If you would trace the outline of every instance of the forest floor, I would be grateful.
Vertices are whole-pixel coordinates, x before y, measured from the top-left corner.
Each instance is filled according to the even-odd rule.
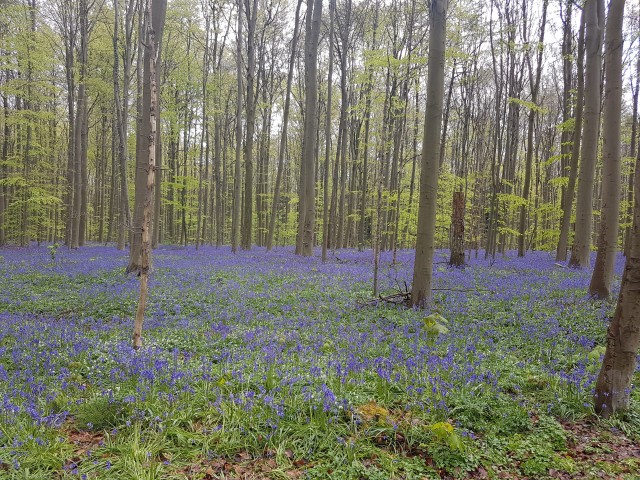
[[[324,265],[318,257],[298,258],[289,247],[268,253],[259,248],[233,255],[229,249],[163,247],[155,251],[143,349],[134,352],[130,339],[138,291],[137,277],[124,277],[127,253],[96,246],[73,251],[43,247],[0,249],[0,479],[319,479],[464,479],[640,479],[640,391],[632,391],[632,409],[623,417],[604,421],[594,417],[591,396],[614,303],[595,301],[585,296],[590,272],[560,268],[549,253],[530,253],[526,258],[498,257],[492,262],[473,256],[464,270],[447,270],[445,252],[438,252],[435,269],[435,303],[429,312],[382,304],[371,305],[372,252],[341,251]],[[382,254],[381,294],[390,294],[411,281],[413,252],[402,251],[393,264],[391,254]]]

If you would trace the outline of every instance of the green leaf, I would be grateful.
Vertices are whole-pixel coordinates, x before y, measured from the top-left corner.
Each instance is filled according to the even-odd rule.
[[[533,102],[513,97],[508,98],[508,102],[522,106],[537,113],[546,113],[546,109],[538,105]]]

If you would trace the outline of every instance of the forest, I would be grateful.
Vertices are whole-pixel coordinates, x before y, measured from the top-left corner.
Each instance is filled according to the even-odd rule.
[[[640,148],[638,144],[638,98],[640,91],[640,5],[620,0],[169,0],[0,0],[0,479],[282,479],[289,478],[384,479],[640,479]]]

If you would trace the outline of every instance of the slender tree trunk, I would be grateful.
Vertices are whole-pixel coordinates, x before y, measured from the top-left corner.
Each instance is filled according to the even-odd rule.
[[[208,94],[207,90],[210,58],[209,52],[210,48],[210,23],[208,15],[205,20],[205,40],[202,67],[202,87],[201,91],[202,97],[202,127],[199,150],[200,150],[199,163],[198,207],[197,216],[196,239],[196,249],[205,242],[206,210],[208,202],[208,197],[207,192],[203,192],[203,181],[208,184],[208,129]],[[203,180],[203,165],[206,161],[206,172]],[[203,210],[204,208],[205,223],[203,223]],[[205,157],[205,140],[207,145],[206,149],[207,153]]]
[[[8,158],[9,150],[9,144],[11,133],[9,122],[9,113],[8,96],[4,94],[2,95],[3,105],[3,124],[2,156],[0,159],[0,238],[0,246],[4,246],[6,243],[6,225],[5,220],[7,201],[7,189],[4,184],[3,180],[7,178],[7,171],[6,162]]]
[[[603,159],[602,203],[600,229],[598,240],[598,250],[589,288],[589,295],[602,299],[609,298],[613,281],[614,267],[618,244],[621,176],[621,152],[620,145],[621,131],[622,81],[623,22],[625,0],[612,0],[609,4],[609,8],[606,25],[605,52],[605,83],[603,113],[603,145],[602,149]]]
[[[303,143],[303,154],[301,163],[302,195],[304,202],[300,202],[299,226],[298,231],[298,243],[301,247],[299,254],[303,256],[312,256],[314,243],[315,215],[315,162],[317,138],[317,128],[318,92],[317,75],[318,49],[322,10],[322,0],[308,0],[307,7],[305,50],[305,109]]]
[[[158,100],[159,96],[156,73],[161,35],[156,37],[157,32],[161,34],[166,10],[166,0],[146,0],[145,19],[146,30],[145,35],[145,84],[148,84],[149,93],[148,116],[147,163],[145,167],[146,179],[141,237],[140,257],[138,261],[140,280],[140,294],[134,323],[133,342],[133,348],[137,350],[142,347],[142,329],[148,292],[148,280],[151,263],[151,234],[155,178],[156,131],[158,114]]]
[[[233,205],[232,216],[232,227],[231,238],[232,252],[236,254],[240,241],[240,225],[241,199],[241,169],[242,147],[242,138],[243,132],[241,115],[242,116],[243,93],[242,50],[242,34],[243,0],[237,0],[238,8],[236,58],[237,84],[236,119],[236,146],[234,172]]]
[[[638,127],[638,102],[640,90],[640,56],[636,63],[636,73],[635,88],[632,87],[633,103],[632,128],[631,134],[630,157],[636,159],[639,151],[637,139]],[[627,183],[628,187],[627,194],[627,200],[628,204],[626,214],[627,221],[629,224],[625,230],[624,235],[624,255],[627,256],[631,245],[631,227],[633,220],[633,206],[634,174],[634,170],[631,165]],[[640,15],[637,20],[640,22]]]
[[[162,141],[160,115],[156,115],[156,132],[155,155],[156,168],[155,169],[155,176],[154,197],[152,219],[153,217],[152,236],[151,245],[153,249],[157,248],[161,241],[160,221],[162,217],[162,182],[163,178],[162,149]],[[162,42],[158,42],[156,55],[159,60],[155,70],[156,82],[158,90],[160,89],[161,75]]]
[[[607,346],[602,365],[597,381],[594,396],[595,413],[608,417],[629,408],[633,376],[636,369],[636,363],[640,342],[640,157],[636,157],[635,170],[633,224],[629,239],[630,243],[616,309],[612,320],[608,328]],[[624,0],[612,0],[609,12],[610,18],[607,22],[607,61],[611,53],[615,60],[611,59],[615,64],[619,61],[618,52],[608,50],[622,44],[621,29]],[[606,104],[605,109],[605,121],[610,120],[609,114],[613,114],[613,105]],[[613,66],[614,74],[619,75],[619,65]]]
[[[247,83],[246,90],[246,138],[244,150],[245,168],[244,203],[244,208],[241,237],[241,248],[244,250],[251,250],[253,220],[254,162],[253,153],[256,107],[254,96],[255,70],[256,66],[255,51],[255,33],[258,7],[257,0],[244,0],[246,5],[245,13],[247,20],[247,60],[246,79]]]
[[[113,233],[117,215],[115,207],[118,201],[118,180],[117,176],[118,174],[117,157],[118,153],[117,138],[116,132],[118,128],[117,121],[117,114],[113,113],[112,118],[111,151],[111,171],[109,197],[109,203],[107,216],[108,220],[107,234],[106,235],[105,244],[111,243],[113,239]]]
[[[81,243],[84,221],[82,217],[84,209],[83,204],[84,193],[83,184],[86,155],[86,130],[87,122],[85,118],[87,111],[86,104],[87,100],[86,89],[86,71],[88,58],[87,54],[88,42],[88,6],[86,0],[80,0],[78,14],[78,20],[80,32],[80,45],[78,53],[79,67],[79,81],[77,97],[74,133],[74,187],[73,220],[71,243],[71,248],[78,248]]]
[[[297,45],[299,33],[300,11],[303,0],[298,0],[295,16],[294,25],[294,30],[292,39],[291,52],[289,59],[289,65],[282,122],[282,133],[280,139],[278,154],[276,178],[274,189],[273,200],[269,222],[269,229],[267,239],[267,251],[272,250],[275,229],[278,213],[278,205],[280,201],[280,193],[282,178],[284,167],[284,160],[287,142],[288,123],[290,106],[290,101],[295,61],[297,53]]]
[[[329,40],[329,60],[327,86],[327,102],[325,124],[325,159],[323,177],[323,220],[322,255],[322,263],[326,262],[329,242],[328,236],[329,232],[329,175],[330,167],[331,145],[332,102],[333,70],[334,41],[333,43],[334,33],[334,22],[335,0],[330,0],[329,9],[330,20],[328,42]]]
[[[458,191],[453,193],[452,216],[451,252],[450,254],[449,265],[453,267],[464,267],[465,263],[464,234],[465,200],[464,192]]]
[[[593,194],[595,170],[597,153],[601,95],[600,88],[602,63],[601,59],[602,47],[602,32],[604,24],[604,0],[586,0],[585,4],[586,26],[585,34],[586,46],[585,95],[584,118],[582,148],[578,182],[575,238],[569,266],[576,268],[587,268],[590,264],[591,242],[593,218]]]
[[[430,9],[430,25],[428,63],[429,67],[427,83],[427,100],[422,151],[422,168],[420,182],[420,200],[418,216],[418,229],[411,299],[411,305],[423,307],[432,300],[432,272],[435,247],[436,204],[438,187],[440,143],[439,142],[443,110],[446,22],[447,0],[431,0]]]
[[[153,99],[152,94],[157,96],[157,64],[151,65],[157,58],[161,43],[166,11],[166,0],[145,0],[145,21],[141,30],[141,42],[144,46],[144,55],[143,61],[144,67],[142,91],[142,99],[139,111],[142,116],[139,126],[137,142],[138,146],[136,158],[136,200],[135,209],[138,219],[134,218],[134,230],[131,243],[129,263],[125,273],[135,273],[142,277],[142,273],[150,268],[150,256],[144,253],[142,249],[151,247],[151,232],[152,224],[147,222],[151,222],[153,203],[153,187],[155,183],[155,162],[157,135],[157,119],[160,115],[157,103],[157,97]],[[148,238],[143,248],[143,232]],[[153,168],[148,162],[153,156]],[[152,35],[153,39],[146,39],[147,34]],[[155,102],[152,112],[152,100]],[[144,315],[144,303],[141,310]],[[149,112],[154,114],[147,118]],[[147,201],[149,212],[146,211]],[[136,314],[136,323],[139,318]],[[152,93],[152,87],[156,89]],[[143,299],[141,294],[141,304]]]
[[[578,42],[577,71],[577,87],[576,96],[575,119],[573,131],[573,140],[571,148],[569,171],[569,181],[563,199],[563,212],[559,240],[556,255],[556,261],[565,261],[567,256],[567,249],[570,229],[571,217],[577,177],[581,143],[585,80],[584,78],[585,32],[586,19],[585,12],[583,8],[581,16]],[[571,77],[571,73],[565,72],[565,76]],[[564,35],[570,37],[570,32]],[[566,48],[570,53],[570,46]],[[568,5],[571,5],[571,1],[568,1]],[[565,42],[569,42],[568,38]],[[569,67],[565,66],[565,70]]]
[[[530,194],[534,151],[533,134],[535,124],[536,112],[535,108],[531,108],[529,112],[528,119],[527,146],[525,164],[525,174],[522,197],[524,201],[520,208],[519,230],[518,243],[518,257],[524,257],[526,249],[527,212]],[[547,14],[548,0],[544,0],[543,5],[542,17],[540,25],[540,35],[538,41],[535,80],[531,60],[531,55],[529,51],[527,54],[527,59],[529,74],[531,94],[531,101],[537,108],[538,94],[542,71],[543,49]]]

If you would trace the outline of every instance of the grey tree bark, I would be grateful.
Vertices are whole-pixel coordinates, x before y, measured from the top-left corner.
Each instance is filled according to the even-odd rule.
[[[236,55],[237,88],[236,111],[236,147],[234,169],[233,202],[232,213],[232,225],[231,240],[232,252],[236,254],[240,241],[241,184],[242,134],[243,130],[241,118],[242,112],[243,97],[242,66],[242,34],[243,0],[238,0],[238,15],[237,32]]]
[[[254,159],[253,154],[256,108],[254,97],[255,93],[254,89],[256,65],[255,52],[255,35],[258,5],[257,0],[245,0],[245,13],[247,20],[247,54],[246,83],[246,98],[245,102],[246,114],[246,138],[244,150],[245,168],[244,203],[244,209],[241,233],[241,249],[250,251],[252,242],[253,210]]]
[[[604,0],[586,0],[584,8],[586,19],[585,41],[586,57],[584,119],[581,157],[578,181],[575,237],[569,266],[575,268],[587,268],[590,264],[592,225],[592,206],[596,159],[597,155],[601,92],[600,88],[602,65],[601,57],[602,51],[602,38],[604,22]]]
[[[329,232],[329,220],[328,216],[329,212],[329,178],[331,147],[332,100],[332,87],[334,43],[333,44],[334,30],[334,22],[335,0],[330,0],[329,11],[330,16],[329,31],[329,61],[327,87],[327,103],[325,123],[325,159],[323,179],[323,225],[322,248],[322,262],[326,262],[329,242],[328,234]]]
[[[582,129],[585,81],[584,77],[585,33],[586,18],[585,13],[585,9],[582,10],[577,48],[578,49],[577,62],[577,82],[575,114],[575,118],[573,130],[573,138],[571,148],[569,169],[569,181],[563,197],[563,213],[559,238],[556,255],[556,261],[565,261],[567,256],[567,252],[572,210],[579,164]],[[571,49],[564,47],[566,54],[569,57]],[[570,33],[565,33],[565,37],[571,37]],[[565,65],[565,77],[567,76],[566,67]],[[568,5],[571,5],[571,1],[568,1]],[[565,43],[570,40],[565,39]],[[569,71],[568,76],[572,75]]]
[[[536,107],[530,108],[528,116],[527,146],[525,164],[525,175],[522,196],[525,202],[520,208],[518,247],[518,257],[524,257],[526,250],[527,210],[529,201],[531,185],[534,148],[534,144],[533,137],[539,88],[542,74],[542,64],[544,48],[544,39],[546,27],[548,0],[544,0],[543,5],[542,17],[540,25],[540,33],[536,50],[536,70],[534,74],[530,50],[526,56],[529,73],[529,79],[531,94],[531,101]]]
[[[632,381],[636,366],[636,361],[640,344],[640,169],[640,158],[636,158],[634,189],[634,216],[629,248],[616,309],[607,334],[607,345],[601,369],[596,384],[594,399],[595,412],[604,417],[608,417],[629,408]],[[607,25],[607,60],[610,54],[618,56],[615,51],[609,52],[609,48],[621,50],[622,38],[621,32],[624,0],[611,0]],[[609,116],[613,111],[613,106],[606,105],[605,110],[605,120],[610,120]],[[613,65],[614,74],[618,67]],[[607,71],[611,64],[607,63]],[[612,32],[608,33],[610,25]],[[612,112],[607,112],[610,106]],[[605,125],[605,132],[609,126]]]
[[[610,297],[613,279],[615,259],[618,243],[621,176],[621,150],[620,146],[621,130],[622,84],[623,22],[625,0],[610,0],[606,24],[605,41],[605,85],[604,89],[602,150],[603,160],[602,185],[602,200],[600,230],[598,240],[598,250],[589,288],[589,295],[602,299]]]
[[[318,123],[317,114],[318,93],[317,76],[318,48],[322,10],[322,0],[308,0],[307,7],[305,50],[305,110],[303,140],[303,154],[301,162],[301,189],[299,209],[298,232],[297,244],[301,246],[297,253],[303,256],[311,256],[313,252],[315,219],[315,162],[317,138],[317,127]]]
[[[160,39],[166,11],[166,0],[146,0],[144,23],[146,27],[144,32],[145,46],[145,70],[144,74],[145,88],[149,89],[147,117],[148,124],[144,131],[148,132],[148,137],[145,142],[147,146],[145,171],[146,177],[146,184],[143,208],[143,219],[142,223],[140,257],[137,262],[140,279],[140,294],[134,322],[133,341],[133,348],[137,350],[142,347],[142,330],[148,292],[148,280],[151,263],[151,234],[155,179],[155,160],[157,132],[157,118],[159,114],[158,102],[159,94],[156,73]],[[160,36],[156,36],[159,31]]]
[[[144,53],[143,63],[144,67],[143,76],[141,113],[143,121],[139,125],[139,129],[137,133],[138,152],[136,160],[136,180],[134,230],[130,247],[130,254],[129,263],[126,269],[126,273],[134,273],[141,276],[144,270],[149,268],[150,264],[143,266],[143,233],[149,236],[148,240],[150,249],[151,235],[151,223],[146,228],[145,217],[145,207],[149,190],[149,172],[152,171],[154,178],[153,182],[155,186],[155,160],[157,136],[157,119],[160,114],[158,108],[154,106],[153,124],[144,112],[150,113],[152,106],[152,99],[152,94],[158,94],[152,91],[152,87],[157,88],[157,70],[156,65],[150,65],[157,57],[160,47],[164,25],[167,4],[166,0],[146,0],[145,7],[149,9],[147,13],[149,18],[144,19],[152,25],[143,25],[140,35]],[[151,40],[145,41],[147,34],[152,35],[154,45],[149,44]],[[151,188],[150,208],[153,209],[153,188]],[[149,159],[152,154],[154,163],[150,168]],[[150,211],[148,214],[150,222],[152,215]],[[153,78],[150,72],[153,67]]]
[[[300,11],[303,0],[298,0],[295,14],[294,27],[288,71],[282,122],[282,130],[278,153],[277,168],[271,212],[266,245],[267,251],[272,250],[276,221],[277,221],[278,205],[280,201],[280,194],[284,165],[284,160],[287,142],[288,123],[290,106],[290,102],[294,68],[297,54],[297,45],[299,34]]]
[[[432,300],[432,273],[435,244],[436,205],[439,173],[440,137],[443,109],[446,24],[447,0],[430,0],[430,22],[427,91],[427,100],[422,150],[422,169],[420,179],[420,194],[416,248],[411,299],[411,305],[423,307]]]

